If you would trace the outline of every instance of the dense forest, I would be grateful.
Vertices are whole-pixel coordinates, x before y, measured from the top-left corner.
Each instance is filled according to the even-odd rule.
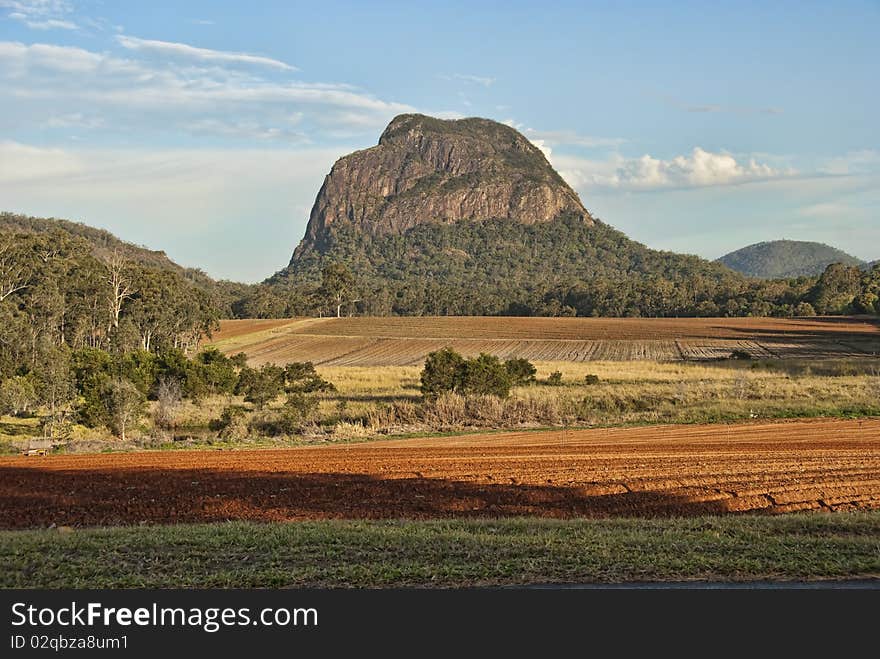
[[[198,268],[185,268],[174,262],[162,251],[151,250],[122,240],[108,231],[68,220],[52,218],[40,218],[0,211],[0,239],[6,239],[16,235],[50,235],[59,236],[66,240],[76,240],[81,247],[99,261],[105,260],[114,254],[132,266],[149,270],[169,272],[192,284],[207,295],[220,317],[233,317],[233,303],[244,297],[254,286],[235,282],[214,279]]]
[[[878,312],[878,270],[831,264],[821,276],[770,280],[747,278],[721,265],[697,257],[649,249],[601,222],[588,227],[576,215],[534,225],[499,220],[420,225],[402,235],[371,236],[346,225],[329,234],[325,250],[305,252],[293,265],[258,285],[213,280],[200,270],[182,268],[162,253],[125,243],[108,232],[72,222],[44,219],[0,213],[0,363],[12,353],[33,357],[43,336],[53,345],[157,349],[170,346],[190,352],[200,336],[222,318],[264,318],[303,315],[501,315],[548,316],[781,316]]]
[[[660,316],[780,316],[876,312],[873,295],[877,293],[877,271],[862,273],[858,268],[831,266],[823,276],[773,280],[749,279],[723,266],[697,257],[649,249],[601,222],[589,227],[574,215],[553,222],[530,225],[506,221],[465,222],[449,225],[419,225],[403,235],[371,236],[344,225],[329,235],[324,250],[304,252],[291,266],[266,281],[268,288],[258,293],[262,308],[250,300],[248,313],[269,316],[297,310],[336,315],[324,275],[328,265],[344,266],[354,279],[344,313],[388,315]]]

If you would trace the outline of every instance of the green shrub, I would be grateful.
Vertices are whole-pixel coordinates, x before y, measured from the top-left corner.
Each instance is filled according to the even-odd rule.
[[[523,386],[531,384],[535,382],[536,370],[535,366],[527,360],[522,358],[514,358],[506,361],[504,365],[507,371],[510,381],[510,386]]]
[[[421,382],[421,393],[428,399],[434,398],[446,392],[460,391],[464,383],[466,367],[466,360],[458,353],[448,346],[440,350],[428,354],[425,364],[420,376]]]
[[[562,386],[562,373],[559,371],[554,371],[549,375],[545,381],[545,384],[549,386]]]
[[[327,392],[337,391],[335,385],[318,375],[312,362],[304,362],[302,363],[294,362],[287,365],[284,370],[285,387],[285,391],[289,393],[297,392],[302,393]]]
[[[211,421],[210,426],[211,429],[218,432],[220,438],[228,440],[239,440],[248,437],[248,412],[246,408],[238,405],[233,405],[225,407],[219,419]]]
[[[511,380],[507,369],[498,357],[482,352],[478,357],[466,360],[464,372],[464,380],[460,391],[465,394],[490,395],[505,398],[510,394]]]
[[[599,384],[600,380],[599,376],[595,374],[587,374],[584,379],[585,380],[585,384],[590,385],[594,385]]]
[[[144,412],[146,397],[132,381],[122,378],[114,378],[108,382],[104,389],[103,394],[110,428],[120,439],[125,440],[127,431],[139,421]]]
[[[235,394],[244,395],[244,401],[254,403],[259,410],[280,395],[284,389],[284,369],[273,364],[265,364],[259,369],[245,367],[240,373],[235,390]]]
[[[7,414],[18,416],[26,415],[38,402],[37,388],[31,375],[9,377],[0,384],[0,415]]]
[[[189,375],[192,381],[190,389],[197,389],[198,394],[208,393],[213,394],[232,393],[238,381],[238,376],[235,363],[216,348],[209,347],[196,355],[189,370]]]
[[[303,393],[291,393],[288,396],[279,414],[278,425],[278,429],[280,433],[290,435],[299,432],[304,424],[314,417],[318,409],[318,400]]]

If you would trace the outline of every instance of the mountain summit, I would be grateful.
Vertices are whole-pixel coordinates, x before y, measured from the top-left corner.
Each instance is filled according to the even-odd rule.
[[[842,263],[849,266],[865,266],[862,261],[838,249],[822,243],[790,240],[777,240],[758,243],[736,250],[719,258],[719,262],[736,271],[747,276],[767,279],[780,278],[790,278],[804,276],[819,276],[831,263]]]
[[[417,114],[406,114],[395,117],[382,134],[376,146],[347,155],[336,162],[319,192],[311,212],[305,236],[294,257],[313,248],[322,251],[330,234],[347,225],[374,237],[403,233],[420,224],[450,224],[463,220],[507,219],[526,224],[552,221],[564,214],[578,214],[588,226],[593,220],[574,191],[551,166],[541,151],[518,131],[504,124],[481,118],[444,120]]]

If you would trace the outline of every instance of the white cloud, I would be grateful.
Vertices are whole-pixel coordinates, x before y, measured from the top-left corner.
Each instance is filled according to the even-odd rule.
[[[46,182],[74,176],[82,171],[82,163],[77,156],[61,149],[36,147],[12,141],[5,140],[0,142],[0,187],[12,184],[19,185],[26,182],[42,181]]]
[[[821,202],[802,207],[798,210],[798,214],[805,217],[816,218],[836,218],[848,215],[852,213],[854,209],[845,203],[835,202]]]
[[[713,153],[696,146],[689,155],[680,155],[668,160],[658,159],[646,154],[638,158],[625,158],[617,154],[603,161],[567,156],[554,157],[553,161],[560,170],[561,175],[574,187],[605,187],[635,190],[720,186],[774,179],[794,175],[794,170],[774,168],[753,158],[741,161],[727,153]]]
[[[306,142],[307,138],[301,133],[291,130],[287,127],[262,125],[253,121],[244,121],[230,122],[208,118],[196,120],[187,126],[192,134],[206,134],[241,139],[264,141],[277,141]]]
[[[551,131],[534,129],[512,119],[505,119],[503,123],[519,131],[534,143],[539,142],[543,145],[551,145],[572,146],[590,148],[616,148],[627,141],[619,138],[600,137],[585,135],[569,130],[559,130]]]
[[[337,158],[353,149],[351,144],[330,148],[269,149],[263,148],[144,149],[132,148],[45,148],[12,142],[0,142],[0,195],[4,209],[41,216],[65,217],[108,229],[127,240],[165,250],[180,263],[204,268],[213,275],[251,281],[262,279],[286,264],[304,232],[309,210],[323,178]]]
[[[182,43],[145,39],[124,35],[116,35],[116,41],[126,49],[167,56],[184,58],[204,62],[238,63],[264,66],[284,71],[297,71],[297,68],[279,60],[262,56],[236,52],[221,51],[197,47]]]
[[[21,22],[32,29],[43,30],[58,29],[73,30],[78,29],[78,25],[65,17],[73,11],[70,3],[63,0],[0,0],[0,7],[9,10],[6,17]]]
[[[820,172],[831,175],[848,175],[870,173],[876,171],[880,166],[880,152],[869,149],[864,149],[850,152],[843,156],[829,159],[820,167]]]
[[[36,20],[32,20],[25,15],[17,12],[8,15],[9,18],[20,21],[32,29],[44,30],[57,29],[75,30],[79,27],[74,23],[67,20],[54,19]]]
[[[51,116],[45,123],[46,127],[51,128],[80,128],[93,129],[102,127],[105,123],[101,117],[94,116],[90,116],[80,112],[65,114]]]
[[[271,135],[275,127],[287,126],[292,115],[303,114],[302,125],[345,130],[375,130],[385,125],[394,115],[415,110],[412,106],[384,100],[346,84],[264,79],[241,70],[224,66],[235,62],[207,62],[199,65],[129,59],[79,48],[36,43],[30,45],[0,41],[0,84],[9,98],[14,99],[0,116],[0,126],[45,125],[52,107],[65,107],[65,114],[102,115],[109,129],[170,131],[180,127],[187,132],[195,120],[212,120],[218,126],[245,122],[267,128],[264,135]],[[276,132],[282,140],[291,137],[282,130]]]
[[[450,75],[441,75],[440,77],[445,80],[449,80],[460,81],[468,83],[480,85],[487,88],[494,84],[496,80],[494,77],[481,76],[469,74],[454,73]]]

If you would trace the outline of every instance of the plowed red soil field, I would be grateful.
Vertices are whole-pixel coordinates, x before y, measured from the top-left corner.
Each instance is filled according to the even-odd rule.
[[[158,523],[236,520],[282,521],[325,518],[418,518],[533,515],[551,517],[665,516],[760,511],[773,513],[815,509],[835,510],[880,508],[880,421],[813,420],[762,424],[654,427],[489,434],[274,450],[158,452],[69,456],[3,458],[0,462],[0,528]]]

